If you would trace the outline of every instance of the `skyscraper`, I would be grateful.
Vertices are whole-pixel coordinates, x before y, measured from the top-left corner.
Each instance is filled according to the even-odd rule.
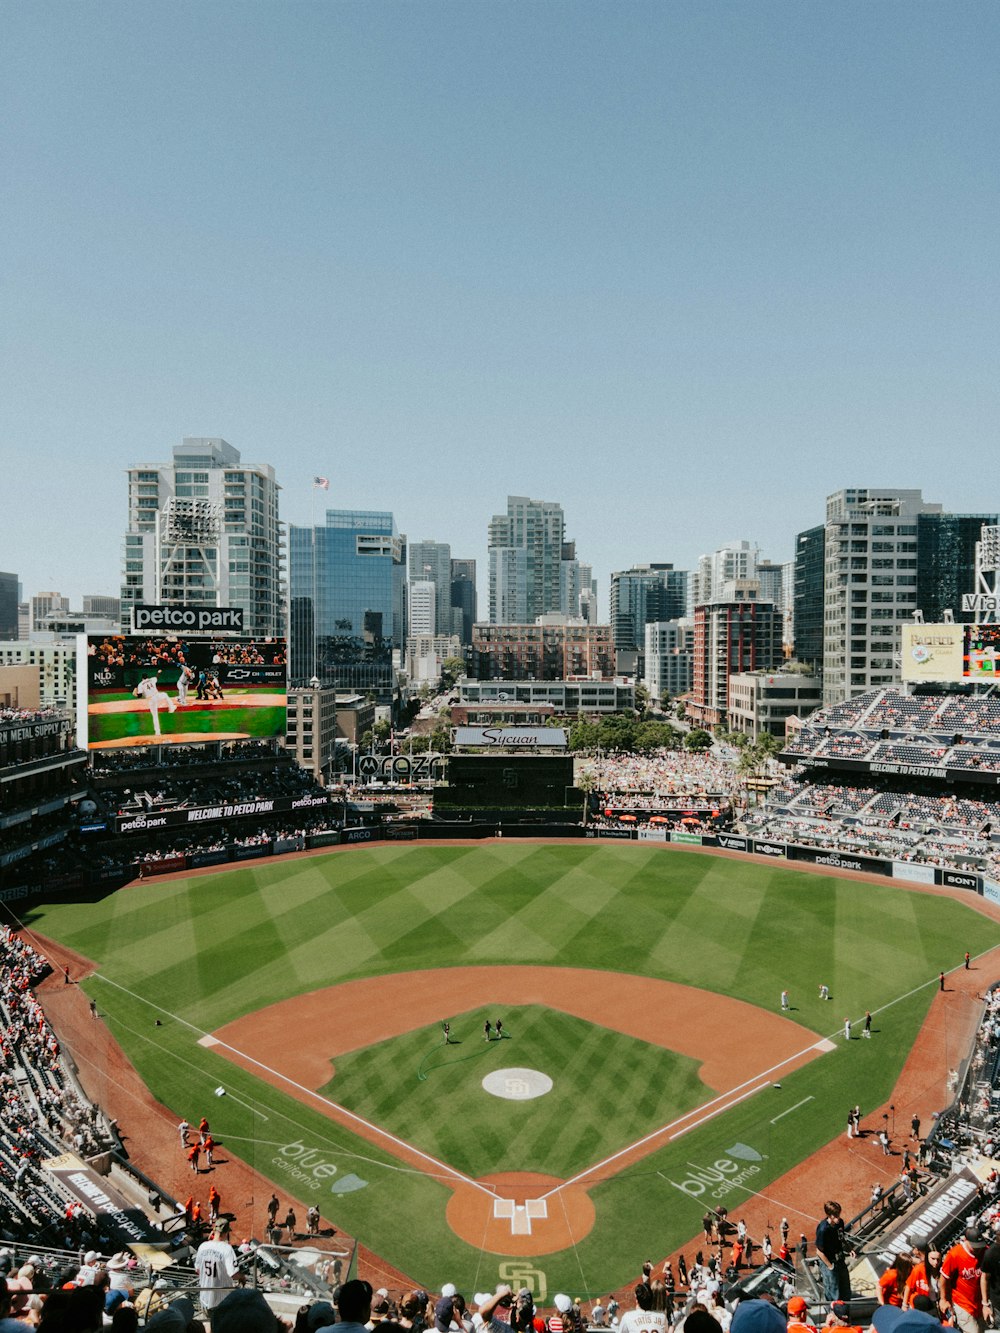
[[[290,639],[291,675],[294,684],[305,684],[313,677],[342,689],[375,694],[378,703],[391,702],[395,684],[393,649],[402,649],[405,632],[404,593],[406,571],[404,545],[391,512],[327,510],[324,525],[313,528],[289,526]]]
[[[490,566],[490,623],[531,624],[542,614],[560,611],[562,606],[562,564],[565,525],[562,507],[557,503],[533,500],[522,496],[508,496],[506,515],[494,515],[489,525],[488,538]]]
[[[242,464],[240,453],[223,438],[185,438],[169,463],[129,468],[129,519],[125,537],[121,613],[126,628],[131,622],[131,609],[138,604],[242,607],[246,633],[260,637],[283,633],[278,505],[278,486],[272,466]]]
[[[760,600],[758,580],[749,578],[724,584],[717,596],[695,608],[693,680],[687,715],[707,728],[727,721],[729,707],[729,678],[738,673],[772,669],[782,661],[782,616],[772,602]]]
[[[825,542],[825,525],[819,525],[797,535],[794,565],[793,655],[799,662],[813,667],[818,673],[821,669],[823,658],[823,638]]]
[[[452,615],[451,624],[451,633],[457,634],[464,647],[472,643],[472,627],[476,620],[478,606],[476,580],[476,561],[472,559],[451,559],[451,584],[450,603]]]
[[[756,579],[759,551],[746,540],[727,542],[712,553],[700,557],[697,570],[691,575],[691,605],[695,606],[706,603],[719,595],[724,584],[737,580]]]
[[[19,581],[16,573],[0,572],[0,641],[18,640],[18,623]]]
[[[612,573],[610,591],[610,622],[617,652],[645,651],[645,626],[650,623],[675,621],[686,614],[688,595],[688,571],[676,570],[671,563],[651,563]]]
[[[924,502],[921,491],[886,488],[853,488],[839,491],[827,497],[824,536],[823,624],[823,703],[828,707],[871,689],[898,682],[902,622],[912,619],[918,610],[929,620],[939,619],[946,608],[960,618],[960,594],[974,587],[974,545],[983,524],[996,524],[996,514],[944,515],[941,505]]]
[[[410,583],[429,582],[434,585],[435,621],[429,630],[412,628],[408,631],[412,633],[439,635],[452,633],[451,614],[451,547],[446,543],[426,539],[418,542],[410,542],[408,550],[408,569]]]

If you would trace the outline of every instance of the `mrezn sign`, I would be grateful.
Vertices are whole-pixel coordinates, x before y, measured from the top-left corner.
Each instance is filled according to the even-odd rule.
[[[242,632],[244,627],[244,608],[200,607],[191,607],[160,605],[138,605],[133,608],[133,633],[139,633],[151,630],[158,630],[167,632],[206,633],[222,631],[233,631]]]

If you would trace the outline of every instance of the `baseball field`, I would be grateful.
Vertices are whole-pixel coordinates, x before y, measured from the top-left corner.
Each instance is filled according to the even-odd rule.
[[[94,962],[86,990],[155,1095],[180,1117],[211,1116],[214,1135],[256,1170],[431,1287],[450,1280],[466,1291],[485,1290],[501,1278],[597,1295],[630,1280],[642,1258],[663,1255],[696,1233],[706,1205],[735,1209],[840,1132],[851,1103],[873,1108],[887,1098],[938,987],[938,973],[1000,944],[1000,926],[948,896],[657,847],[507,842],[474,845],[368,847],[135,886],[100,899],[56,903],[34,911],[27,924]],[[873,1013],[873,1037],[859,1039],[865,1009]]]

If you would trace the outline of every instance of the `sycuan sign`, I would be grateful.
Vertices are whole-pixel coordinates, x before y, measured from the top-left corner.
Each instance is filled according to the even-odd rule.
[[[454,741],[455,745],[501,750],[512,750],[542,748],[567,748],[567,733],[564,728],[500,727],[456,727]]]

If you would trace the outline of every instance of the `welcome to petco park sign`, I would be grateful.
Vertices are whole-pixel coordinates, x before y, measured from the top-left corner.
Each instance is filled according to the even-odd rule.
[[[515,750],[539,748],[566,748],[568,743],[566,730],[561,728],[500,727],[456,727],[454,741],[457,746],[477,747],[498,750]]]

